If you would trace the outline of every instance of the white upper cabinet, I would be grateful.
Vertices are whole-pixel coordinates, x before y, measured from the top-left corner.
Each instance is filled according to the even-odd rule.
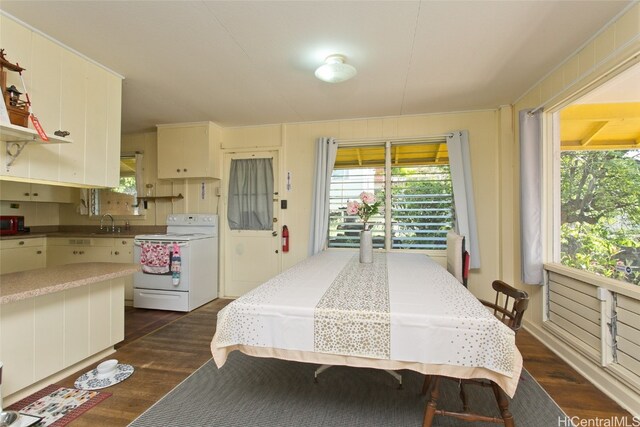
[[[119,185],[120,173],[121,134],[122,87],[121,79],[107,72],[107,91],[108,95],[107,104],[107,123],[106,146],[106,161],[107,165],[106,174],[106,181],[109,187],[115,187]]]
[[[31,68],[31,52],[32,32],[14,21],[0,15],[0,34],[1,46],[5,51],[5,55],[7,60],[13,63],[18,62],[20,66],[27,69],[24,75],[25,82],[28,86],[31,80],[28,74]],[[14,163],[7,172],[5,165],[10,159],[5,150],[5,143],[0,142],[0,174],[7,176],[27,177],[29,173],[28,151],[21,153],[21,161]],[[15,85],[18,89],[22,87],[18,74],[14,72],[7,72],[7,86]]]
[[[86,116],[85,118],[87,83],[87,62],[77,55],[73,53],[63,49],[61,58],[61,91],[63,95],[60,100],[60,130],[66,131],[70,133],[69,137],[73,139],[73,144],[60,144],[59,171],[59,181],[64,182],[84,182],[85,158],[86,146],[85,142]]]
[[[61,72],[61,48],[50,40],[39,34],[32,34],[32,67],[23,73],[30,74],[30,83],[27,89],[32,103],[31,110],[40,122],[44,131],[50,135],[60,128]],[[29,155],[30,170],[29,178],[44,180],[58,180],[58,173],[60,144],[49,144],[40,146],[32,145],[27,147]]]
[[[158,137],[157,143],[158,149],[158,179],[207,178],[220,179],[220,128],[212,122],[158,125],[157,129]]]
[[[69,131],[68,144],[28,144],[7,169],[6,165],[12,158],[6,153],[5,142],[0,143],[0,175],[44,181],[95,186],[114,187],[118,185],[119,171],[121,116],[121,77],[107,70],[46,37],[2,15],[0,19],[0,35],[7,59],[13,63],[17,62],[27,70],[23,73],[32,104],[32,111],[38,118],[47,135],[51,137],[57,131]],[[16,141],[14,136],[0,130],[0,141]],[[15,83],[16,73],[10,73],[9,82],[22,90],[21,82]]]
[[[79,190],[75,188],[22,182],[8,181],[2,180],[0,183],[0,200],[13,201],[30,201],[45,202],[68,203],[76,203],[79,199]]]
[[[107,153],[106,141],[107,131],[107,114],[108,84],[106,72],[91,63],[88,67],[87,78],[86,126],[86,141],[85,162],[86,166],[85,175],[85,183],[92,185],[98,185],[106,180],[106,174],[107,162],[105,161]]]

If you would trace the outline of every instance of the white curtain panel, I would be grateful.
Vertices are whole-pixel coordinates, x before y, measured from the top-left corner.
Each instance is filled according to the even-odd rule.
[[[466,130],[452,132],[447,138],[447,148],[449,155],[450,168],[454,197],[454,201],[456,217],[456,228],[458,233],[466,238],[466,245],[470,255],[470,269],[475,269],[480,268],[480,256],[477,232],[477,224],[475,211],[468,134]]]
[[[542,149],[541,132],[541,111],[533,112],[529,110],[519,111],[520,133],[520,205],[521,227],[521,249],[522,279],[524,283],[534,285],[543,283],[542,232],[541,201],[541,180],[542,172],[541,153]]]
[[[231,162],[229,183],[227,219],[231,230],[273,230],[273,167],[271,158],[259,158],[257,159],[233,159]]]
[[[312,204],[309,245],[308,250],[309,256],[316,254],[325,249],[327,240],[329,217],[329,193],[331,181],[331,176],[336,158],[338,146],[337,141],[331,137],[321,137],[316,142],[316,158],[313,187],[312,192]]]

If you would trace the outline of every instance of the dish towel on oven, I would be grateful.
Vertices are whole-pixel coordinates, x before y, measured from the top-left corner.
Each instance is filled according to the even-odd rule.
[[[172,283],[177,286],[180,282],[181,264],[181,257],[179,244],[174,242],[173,244],[171,260]]]
[[[146,273],[155,274],[167,274],[170,270],[170,254],[168,245],[160,243],[143,242],[141,248],[140,262],[142,271]]]

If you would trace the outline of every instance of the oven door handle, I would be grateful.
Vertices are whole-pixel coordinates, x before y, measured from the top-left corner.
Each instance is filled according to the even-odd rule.
[[[187,243],[182,243],[166,241],[143,240],[134,240],[134,245],[138,246],[142,246],[143,242],[144,243],[163,244],[172,245],[175,243],[177,243],[179,247],[187,247],[190,245]]]

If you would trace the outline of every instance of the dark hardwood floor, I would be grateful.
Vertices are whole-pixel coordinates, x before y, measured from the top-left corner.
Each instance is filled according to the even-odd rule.
[[[117,346],[117,352],[109,357],[134,366],[136,370],[132,376],[123,382],[104,390],[113,395],[71,423],[73,427],[91,426],[125,426],[148,408],[203,364],[211,358],[210,343],[215,330],[218,311],[228,304],[231,300],[218,299],[188,314],[183,313],[127,308],[125,312],[125,340]],[[527,332],[523,330],[518,333],[517,344],[524,358],[525,367],[569,416],[583,419],[625,417],[631,419],[631,415],[587,381]],[[76,378],[87,370],[82,370],[57,383],[71,388]]]
[[[627,417],[629,425],[633,425],[631,414],[602,392],[533,336],[525,330],[520,330],[516,337],[516,343],[524,359],[524,366],[527,370],[566,413],[570,417],[576,417],[587,420],[618,418]]]

